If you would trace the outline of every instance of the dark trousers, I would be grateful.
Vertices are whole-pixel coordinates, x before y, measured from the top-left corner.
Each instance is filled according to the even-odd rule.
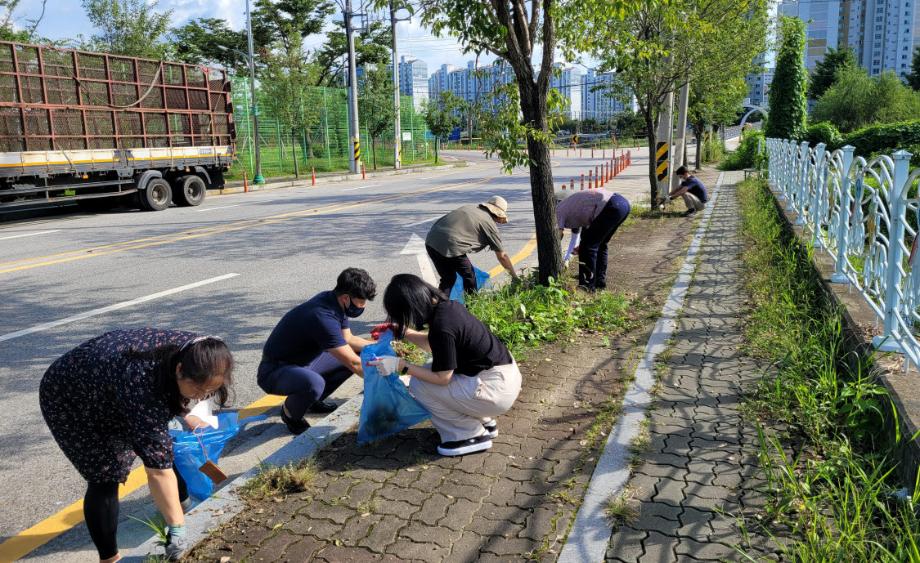
[[[630,212],[630,204],[624,197],[614,194],[594,221],[582,231],[579,246],[579,284],[589,289],[604,289],[606,285],[606,278],[608,255],[608,244],[617,229],[626,219]]]
[[[260,387],[268,393],[287,397],[284,404],[292,419],[299,420],[315,402],[325,399],[352,375],[351,370],[343,365],[329,353],[324,352],[306,366],[271,362],[263,360],[259,367],[257,381]]]
[[[464,291],[468,293],[474,293],[477,289],[476,276],[471,262],[467,256],[463,255],[449,258],[442,255],[430,246],[426,245],[427,252],[436,270],[440,277],[439,288],[448,295],[456,282],[456,277],[459,273],[462,279]]]

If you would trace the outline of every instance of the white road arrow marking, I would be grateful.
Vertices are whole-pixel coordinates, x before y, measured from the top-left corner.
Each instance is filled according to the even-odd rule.
[[[431,263],[427,255],[427,251],[425,247],[425,241],[413,232],[404,248],[399,255],[415,255],[417,259],[422,279],[428,283],[433,285],[437,285],[438,281]]]

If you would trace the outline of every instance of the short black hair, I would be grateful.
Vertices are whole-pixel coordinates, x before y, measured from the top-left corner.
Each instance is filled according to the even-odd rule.
[[[337,295],[348,295],[354,298],[372,300],[376,297],[376,284],[366,270],[351,267],[344,270],[339,274],[334,291]]]
[[[684,167],[683,165],[679,167],[678,167],[675,172],[676,175],[682,175],[690,173],[689,172],[685,165]]]
[[[405,329],[411,327],[419,329],[430,321],[436,305],[448,299],[446,295],[439,289],[427,283],[417,276],[410,274],[397,274],[391,280],[384,293],[383,304],[390,321],[396,324],[400,335],[405,334]]]

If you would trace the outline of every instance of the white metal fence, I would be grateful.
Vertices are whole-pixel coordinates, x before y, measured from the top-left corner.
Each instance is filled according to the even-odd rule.
[[[857,289],[882,323],[882,333],[873,339],[873,344],[881,350],[900,352],[916,365],[920,364],[920,268],[918,226],[920,222],[920,199],[918,195],[920,169],[910,170],[911,154],[903,150],[869,159],[854,154],[855,149],[849,145],[830,153],[823,143],[810,148],[809,143],[778,139],[767,139],[768,168],[770,181],[783,205],[797,215],[796,224],[803,226],[814,247],[828,252],[836,262],[832,282],[850,284]]]

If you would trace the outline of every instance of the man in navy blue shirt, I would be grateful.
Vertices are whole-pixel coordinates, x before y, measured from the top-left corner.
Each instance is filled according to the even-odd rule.
[[[351,334],[348,319],[361,316],[368,300],[373,300],[376,294],[375,283],[366,271],[358,268],[348,268],[339,275],[334,290],[322,292],[286,313],[273,330],[265,344],[257,378],[259,386],[268,393],[287,396],[281,411],[281,418],[293,434],[300,434],[311,426],[303,417],[307,412],[326,413],[334,411],[337,405],[323,401],[354,373],[363,376],[360,357],[361,349],[372,342]]]
[[[682,197],[687,207],[687,211],[685,215],[689,216],[705,208],[705,205],[708,201],[708,193],[703,183],[697,178],[691,174],[685,166],[680,166],[675,173],[681,180],[679,186],[669,194],[669,199],[672,200],[678,197]]]

